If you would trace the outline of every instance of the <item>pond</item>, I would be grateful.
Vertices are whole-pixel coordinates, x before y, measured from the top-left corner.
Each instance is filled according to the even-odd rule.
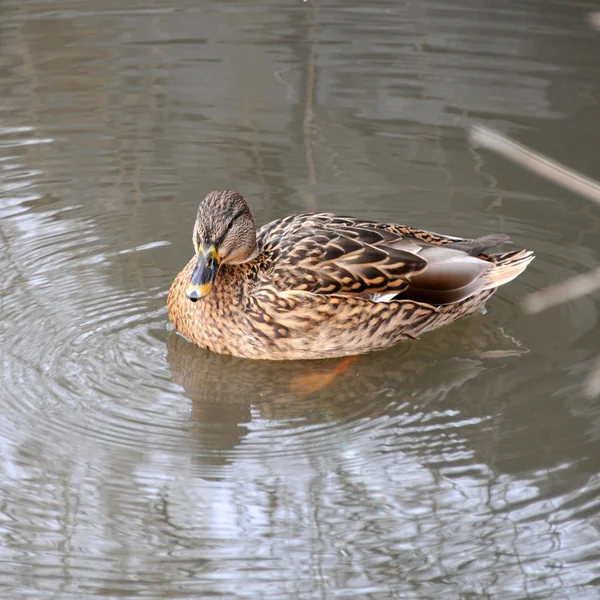
[[[375,599],[416,598],[596,598],[600,577],[600,400],[584,395],[585,380],[600,353],[600,295],[592,295],[528,316],[521,305],[528,294],[599,266],[600,208],[483,149],[471,148],[465,131],[473,122],[497,129],[591,177],[600,178],[600,35],[585,19],[593,3],[546,0],[470,2],[374,0],[360,4],[331,0],[218,1],[7,0],[0,2],[0,591],[4,598],[106,599],[123,598]],[[210,354],[173,332],[165,312],[169,284],[193,253],[191,235],[198,202],[213,188],[243,192],[259,225],[288,214],[316,210],[400,223],[459,236],[507,233],[517,247],[533,249],[538,257],[521,277],[498,290],[486,312],[385,351],[363,356],[323,387],[306,394],[293,384],[300,376],[334,372],[340,361],[260,362]]]

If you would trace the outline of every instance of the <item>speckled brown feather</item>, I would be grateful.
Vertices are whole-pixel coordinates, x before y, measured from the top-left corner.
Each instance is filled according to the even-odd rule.
[[[240,264],[223,264],[209,294],[194,304],[186,297],[185,290],[196,263],[194,257],[177,276],[170,289],[168,300],[169,317],[176,329],[196,344],[216,352],[257,359],[316,359],[359,354],[386,348],[478,311],[499,285],[522,271],[533,258],[532,253],[522,250],[494,255],[478,254],[491,265],[478,292],[460,301],[438,306],[405,298],[375,303],[372,294],[410,292],[410,280],[427,269],[428,262],[417,254],[393,247],[393,244],[413,243],[418,246],[447,246],[477,243],[397,225],[363,221],[326,214],[291,215],[266,225],[258,232],[257,241],[260,252],[254,260]],[[211,220],[219,221],[219,213],[209,215]],[[494,278],[494,272],[503,270],[504,276]]]

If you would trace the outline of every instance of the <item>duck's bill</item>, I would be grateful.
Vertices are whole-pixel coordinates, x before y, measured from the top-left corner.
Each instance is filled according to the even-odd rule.
[[[220,259],[214,245],[202,245],[199,249],[197,264],[193,272],[189,283],[186,289],[186,294],[189,299],[194,302],[206,296],[211,290],[220,266]]]

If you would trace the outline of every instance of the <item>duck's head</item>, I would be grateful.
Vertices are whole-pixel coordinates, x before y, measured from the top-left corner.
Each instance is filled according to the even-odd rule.
[[[199,207],[193,231],[193,243],[197,258],[197,262],[186,290],[187,297],[194,302],[206,296],[211,290],[221,264],[237,264],[253,260],[258,254],[255,224],[247,203],[241,195],[233,191],[213,191],[202,200]]]

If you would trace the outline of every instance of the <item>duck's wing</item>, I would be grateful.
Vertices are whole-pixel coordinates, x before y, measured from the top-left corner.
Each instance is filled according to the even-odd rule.
[[[281,290],[291,289],[319,294],[368,294],[388,292],[398,292],[406,288],[410,276],[425,269],[428,262],[414,253],[389,246],[379,246],[360,238],[350,237],[341,232],[323,229],[317,229],[306,235],[298,235],[289,239],[274,262],[271,277],[274,286]],[[376,236],[371,231],[368,240],[373,240]]]
[[[397,225],[383,224],[322,214],[318,215],[297,215],[275,223],[259,235],[270,257],[270,265],[263,283],[278,291],[294,290],[322,294],[362,295],[376,301],[387,301],[401,294],[405,298],[440,304],[457,301],[475,293],[484,287],[486,280],[482,277],[491,267],[490,262],[472,255],[506,240],[495,235],[477,241],[452,238]]]

